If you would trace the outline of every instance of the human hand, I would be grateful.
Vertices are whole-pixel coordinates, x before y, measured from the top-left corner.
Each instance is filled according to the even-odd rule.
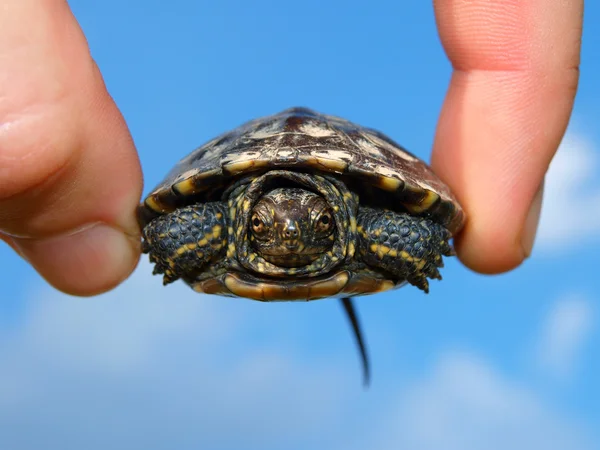
[[[0,237],[31,263],[37,271],[59,290],[78,295],[90,295],[110,289],[128,276],[135,266],[139,256],[139,233],[134,214],[142,190],[142,176],[136,152],[125,123],[105,88],[100,74],[89,53],[86,40],[64,0],[1,0],[0,24]]]
[[[434,5],[441,40],[454,69],[450,86],[439,121],[434,147],[432,163],[438,175],[451,186],[466,211],[468,222],[463,232],[456,240],[457,254],[467,266],[479,272],[494,273],[509,270],[520,264],[531,252],[541,208],[544,176],[568,124],[578,83],[580,46],[583,16],[583,0],[564,1],[542,0],[435,0]]]
[[[5,63],[0,65],[0,237],[28,260],[53,286],[72,294],[89,295],[110,289],[130,274],[139,256],[139,238],[134,213],[141,191],[141,173],[135,149],[122,117],[106,91],[83,35],[64,0],[2,0],[3,13],[0,17],[0,56]],[[466,210],[470,221],[457,242],[459,255],[465,264],[478,271],[491,273],[507,270],[519,264],[530,251],[539,213],[542,181],[549,162],[563,134],[570,115],[577,84],[583,1],[566,2],[502,0],[437,0],[435,6],[442,41],[455,68],[448,96],[441,116],[433,156],[434,168],[452,187]]]

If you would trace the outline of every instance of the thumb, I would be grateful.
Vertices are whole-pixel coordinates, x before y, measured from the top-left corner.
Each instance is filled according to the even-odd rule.
[[[4,0],[0,24],[0,59],[7,63],[0,65],[0,196],[0,237],[31,263],[38,272],[57,288],[71,294],[90,295],[110,289],[124,279],[134,268],[139,256],[139,233],[134,214],[141,192],[142,179],[137,154],[124,121],[105,88],[101,77],[89,53],[85,39],[65,1],[52,0]]]

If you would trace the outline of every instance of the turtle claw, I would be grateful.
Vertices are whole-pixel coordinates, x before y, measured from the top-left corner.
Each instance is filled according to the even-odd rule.
[[[443,278],[442,277],[438,269],[438,268],[433,265],[430,265],[427,269],[425,273],[429,278],[441,280]]]
[[[443,241],[440,246],[440,253],[448,257],[456,256],[456,252],[454,248],[450,245],[448,241]],[[448,235],[447,239],[450,239],[449,232]]]

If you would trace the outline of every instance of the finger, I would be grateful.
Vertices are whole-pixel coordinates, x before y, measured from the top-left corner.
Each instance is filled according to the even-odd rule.
[[[456,243],[459,256],[465,264],[476,271],[492,273],[508,270],[520,264],[531,252],[540,211],[544,175],[564,133],[569,119],[577,86],[583,7],[583,1],[519,0],[438,0],[434,2],[440,37],[454,70],[437,129],[432,162],[437,172],[454,190],[467,213],[468,221],[464,231]]]
[[[87,295],[102,292],[116,285],[134,269],[139,256],[139,238],[134,214],[141,192],[141,172],[133,143],[123,119],[107,92],[99,72],[90,55],[85,39],[64,0],[0,0],[2,11],[0,15],[0,230],[2,238],[25,258],[53,285],[70,294]]]

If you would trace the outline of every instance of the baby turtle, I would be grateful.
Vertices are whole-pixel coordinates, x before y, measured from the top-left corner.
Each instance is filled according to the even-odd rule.
[[[361,353],[366,383],[369,377],[369,365],[360,329],[350,297],[381,292],[409,283],[428,293],[428,278],[441,279],[438,269],[443,266],[442,256],[454,255],[449,241],[464,225],[464,212],[449,189],[426,164],[380,132],[304,108],[292,108],[275,115],[254,120],[216,138],[195,150],[176,165],[159,186],[148,195],[137,211],[143,234],[143,250],[155,265],[154,273],[163,275],[164,285],[180,278],[198,292],[228,296],[239,296],[261,301],[304,301],[332,297],[340,297],[351,321]]]

